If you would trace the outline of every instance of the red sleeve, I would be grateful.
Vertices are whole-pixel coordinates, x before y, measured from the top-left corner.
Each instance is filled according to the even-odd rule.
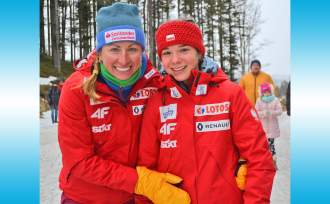
[[[235,93],[232,100],[232,132],[235,144],[238,147],[240,155],[247,160],[247,166],[248,170],[246,188],[244,194],[243,193],[244,204],[270,203],[270,198],[275,171],[270,151],[268,149],[268,145],[264,131],[255,110],[249,102],[242,89],[238,88],[234,93]]]
[[[160,142],[158,137],[158,133],[159,129],[157,126],[158,126],[159,116],[159,109],[156,107],[160,107],[156,104],[157,102],[157,98],[158,94],[149,100],[146,106],[146,108],[144,112],[142,125],[141,130],[139,150],[138,165],[143,166],[153,169],[157,168],[156,167],[159,155]]]
[[[67,84],[63,86],[59,107],[59,119],[58,138],[60,147],[62,154],[62,158],[64,177],[65,181],[67,181],[69,176],[77,177],[87,182],[115,189],[122,190],[132,193],[133,194],[137,178],[137,174],[135,169],[116,163],[110,160],[105,160],[101,158],[94,153],[94,145],[90,128],[86,115],[84,101],[84,96],[81,89]]]

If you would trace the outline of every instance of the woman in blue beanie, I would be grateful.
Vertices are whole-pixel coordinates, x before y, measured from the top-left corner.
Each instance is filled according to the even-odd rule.
[[[96,44],[96,50],[78,65],[79,69],[68,78],[63,86],[59,106],[59,122],[58,137],[62,155],[62,167],[59,180],[62,192],[61,204],[69,203],[94,204],[122,204],[134,203],[133,193],[145,196],[155,203],[163,204],[168,203],[176,203],[181,204],[190,203],[189,195],[184,191],[172,185],[181,182],[181,178],[171,174],[152,171],[144,167],[136,166],[141,118],[146,101],[160,86],[160,75],[152,66],[144,53],[145,41],[137,6],[123,3],[116,3],[111,6],[101,8],[98,12],[96,18],[97,29]]]

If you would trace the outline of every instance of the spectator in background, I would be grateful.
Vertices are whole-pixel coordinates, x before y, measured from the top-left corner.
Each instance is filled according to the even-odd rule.
[[[274,164],[276,169],[277,169],[276,155],[275,144],[274,142],[276,138],[280,136],[280,130],[278,120],[278,116],[280,116],[282,112],[282,108],[279,100],[274,94],[274,90],[271,84],[267,83],[263,83],[259,88],[260,97],[257,100],[256,105],[256,109],[258,112],[258,114],[262,123],[263,128],[266,133],[267,138],[269,143],[269,148],[272,154]]]
[[[58,111],[58,106],[60,94],[60,91],[56,83],[52,81],[50,89],[49,88],[47,97],[48,103],[50,107],[51,113],[51,119],[53,124],[56,123],[57,123]]]
[[[287,115],[290,116],[290,83],[292,82],[289,82],[286,94],[286,103]]]
[[[259,96],[258,92],[258,88],[261,84],[266,82],[272,84],[275,89],[275,86],[272,77],[266,73],[262,71],[261,70],[261,64],[259,60],[253,60],[251,63],[250,68],[250,72],[246,74],[241,78],[239,83],[240,85],[243,89],[245,93],[253,105],[255,105],[257,100]]]

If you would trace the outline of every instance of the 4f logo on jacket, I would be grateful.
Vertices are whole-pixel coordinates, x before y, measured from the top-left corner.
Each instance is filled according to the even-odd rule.
[[[101,118],[103,119],[105,115],[109,113],[108,110],[111,108],[109,107],[101,107],[103,108],[98,108],[91,116],[91,118],[96,118],[101,119]]]
[[[166,124],[167,123],[163,124],[161,128],[160,129],[160,134],[166,135],[170,135],[171,131],[174,131],[175,129],[176,123],[172,123]]]

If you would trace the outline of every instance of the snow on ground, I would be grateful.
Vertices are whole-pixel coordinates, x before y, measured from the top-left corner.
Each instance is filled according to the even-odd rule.
[[[46,85],[50,84],[50,82],[57,79],[57,77],[53,76],[49,76],[48,78],[40,77],[40,85]]]
[[[61,166],[61,155],[59,147],[57,140],[57,123],[52,124],[51,120],[50,111],[48,111],[43,113],[43,118],[40,119],[40,204],[60,204],[60,191],[58,185],[58,178]]]
[[[61,193],[58,186],[58,177],[61,166],[61,155],[57,139],[57,123],[53,124],[51,122],[50,111],[43,113],[43,118],[40,119],[40,204],[59,204],[60,200],[60,195]],[[290,204],[290,119],[285,112],[279,117],[281,132],[281,137],[275,140],[275,144],[277,152],[278,170],[275,177],[271,199],[271,204]]]

